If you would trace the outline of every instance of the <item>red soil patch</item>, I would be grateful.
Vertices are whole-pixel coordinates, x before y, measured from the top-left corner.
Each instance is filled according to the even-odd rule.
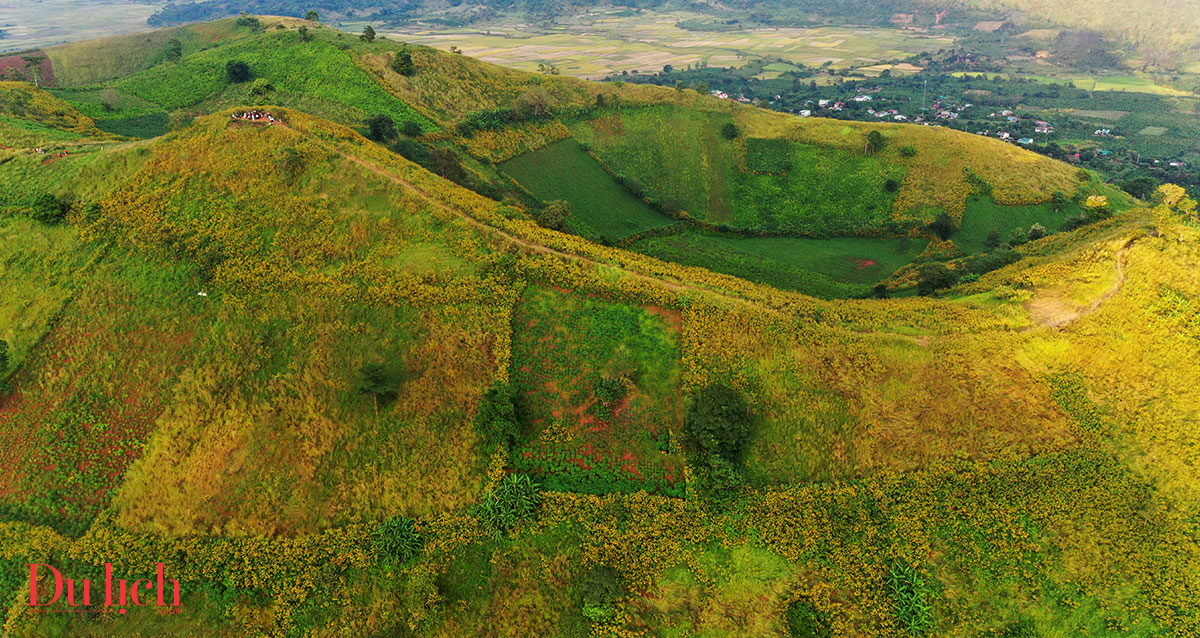
[[[674,333],[679,333],[682,328],[682,315],[679,311],[663,308],[658,306],[648,305],[643,308],[651,314],[663,317],[667,320],[668,325]]]
[[[594,119],[588,123],[602,141],[610,138],[625,135],[625,131],[622,119],[618,113],[614,113],[610,116]]]
[[[36,67],[38,71],[37,84],[42,87],[56,87],[57,85],[54,75],[52,62],[43,52],[39,51],[26,52],[0,57],[0,80],[35,82],[30,67]],[[36,60],[33,65],[23,58],[27,57]]]
[[[859,258],[854,260],[858,269],[862,269],[878,265],[877,262],[873,260]]]

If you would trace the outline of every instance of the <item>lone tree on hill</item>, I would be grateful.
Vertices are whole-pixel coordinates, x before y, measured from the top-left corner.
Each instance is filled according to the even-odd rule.
[[[998,230],[994,229],[989,232],[984,241],[984,247],[992,251],[1001,245],[1002,239]]]
[[[918,294],[922,296],[932,296],[936,290],[949,287],[957,283],[958,277],[956,273],[948,268],[943,264],[926,264],[920,268],[918,276]]]
[[[393,119],[390,115],[384,114],[376,114],[368,118],[366,122],[368,133],[367,137],[372,140],[378,142],[385,142],[397,138],[397,130]]]
[[[407,137],[419,137],[423,132],[421,126],[415,120],[405,120],[401,125],[400,132]]]
[[[398,74],[405,76],[411,76],[415,75],[415,65],[412,57],[410,53],[406,51],[401,51],[392,58],[391,69]]]
[[[183,50],[183,46],[181,41],[175,38],[171,38],[167,43],[167,46],[165,55],[166,59],[173,61],[178,60],[182,57]]]
[[[358,384],[358,392],[366,394],[372,394],[376,415],[378,417],[378,409],[381,398],[385,403],[397,396],[401,377],[387,365],[380,363],[369,363],[363,365],[360,371],[360,378]]]
[[[372,26],[368,25],[363,29],[362,35],[359,37],[364,41],[369,43],[373,42],[376,37],[376,33]]]
[[[881,133],[876,130],[871,130],[867,136],[865,149],[867,153],[872,154],[882,151],[885,145],[885,139]]]
[[[237,84],[246,82],[251,79],[251,71],[248,64],[239,60],[230,60],[226,66],[227,79],[230,83]]]
[[[543,208],[534,213],[534,217],[536,222],[543,227],[564,232],[568,231],[567,220],[572,214],[570,203],[564,200],[556,200],[547,203]]]
[[[433,172],[446,179],[457,182],[463,178],[464,174],[459,157],[452,149],[443,147],[437,147],[432,150],[430,161]]]
[[[721,129],[721,135],[726,139],[732,140],[738,137],[739,131],[736,125],[732,122],[726,122]]]
[[[62,221],[66,214],[68,207],[65,202],[52,194],[43,192],[34,197],[31,206],[31,218],[46,225],[53,225]]]
[[[926,227],[940,239],[944,241],[948,240],[954,233],[957,229],[952,218],[947,213],[942,213]]]
[[[689,445],[695,453],[718,456],[732,464],[740,463],[750,440],[752,422],[748,404],[739,392],[726,386],[714,384],[703,388],[694,398],[688,410],[684,423],[684,434]]]
[[[311,9],[306,12],[305,16],[305,20],[312,22],[320,22],[320,17],[318,12]]]

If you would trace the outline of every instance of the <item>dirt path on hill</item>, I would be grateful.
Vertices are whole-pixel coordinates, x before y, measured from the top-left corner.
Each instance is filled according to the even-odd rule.
[[[734,302],[748,305],[759,311],[764,311],[781,316],[789,316],[782,311],[727,292],[692,284],[664,279],[574,253],[557,249],[511,234],[477,219],[462,211],[453,208],[443,203],[410,182],[370,162],[346,153],[341,153],[343,157],[382,177],[411,190],[429,203],[461,218],[476,228],[529,251],[551,255],[595,266],[600,266],[618,270],[638,279],[661,286],[676,292],[694,292],[715,295]]]
[[[1103,293],[1086,306],[1081,308],[1076,307],[1066,298],[1063,291],[1055,289],[1045,290],[1039,295],[1025,304],[1025,308],[1037,324],[1025,328],[1024,331],[1046,328],[1056,329],[1068,326],[1097,311],[1103,304],[1121,291],[1126,282],[1127,251],[1138,239],[1132,237],[1115,254],[1115,278],[1113,284]]]

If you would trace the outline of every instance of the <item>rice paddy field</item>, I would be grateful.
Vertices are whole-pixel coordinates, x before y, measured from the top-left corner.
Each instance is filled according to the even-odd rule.
[[[1163,96],[1190,96],[1189,92],[1156,83],[1153,77],[1147,74],[1133,73],[1114,75],[1069,73],[1059,76],[1018,73],[1017,77],[1047,84],[1062,84],[1064,81],[1084,90],[1146,93]],[[989,78],[1008,78],[1009,74],[1001,73],[954,72],[950,74],[956,77],[968,76],[975,77],[983,75]]]
[[[703,32],[678,28],[679,21],[710,17],[690,12],[641,12],[634,15],[616,11],[598,12],[560,21],[548,29],[511,19],[459,29],[417,27],[390,32],[391,37],[444,49],[456,46],[467,55],[522,70],[537,70],[539,64],[555,65],[562,73],[585,78],[599,78],[624,71],[657,72],[667,65],[678,67],[704,62],[712,66],[740,67],[750,59],[767,58],[814,66],[830,63],[835,69],[868,66],[918,53],[953,47],[953,38],[918,34],[898,29],[870,27],[838,27],[749,29],[736,32]],[[349,31],[358,25],[345,25]]]

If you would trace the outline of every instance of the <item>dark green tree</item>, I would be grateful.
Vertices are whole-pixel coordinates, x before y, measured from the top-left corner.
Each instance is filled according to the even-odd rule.
[[[360,37],[365,42],[369,43],[373,42],[376,37],[376,33],[371,25],[367,25],[364,29]]]
[[[943,241],[947,240],[958,230],[952,218],[947,213],[942,213],[932,222],[926,228]]]
[[[739,133],[738,127],[732,122],[726,122],[721,129],[721,135],[726,139],[732,140],[738,137]]]
[[[64,219],[68,209],[66,202],[52,194],[43,192],[34,196],[31,205],[31,219],[47,225],[59,224]]]
[[[230,60],[226,66],[226,73],[228,82],[234,84],[244,83],[250,80],[252,76],[251,69],[247,63],[239,60]]]
[[[401,125],[400,132],[407,137],[419,137],[423,132],[421,126],[415,120],[405,120]]]
[[[948,268],[943,264],[937,263],[922,265],[918,272],[918,294],[922,296],[929,296],[934,294],[937,290],[950,287],[957,283],[958,277],[956,273]]]
[[[875,298],[880,299],[885,299],[889,298],[890,294],[889,288],[886,284],[880,283],[873,287],[873,293]]]
[[[165,55],[166,59],[172,61],[178,60],[182,57],[183,49],[183,45],[181,41],[175,38],[168,39]]]
[[[1155,179],[1146,176],[1142,176],[1126,181],[1120,182],[1119,186],[1128,193],[1141,200],[1149,201],[1153,196],[1159,184]]]
[[[391,63],[391,69],[398,74],[405,76],[414,76],[416,71],[415,66],[411,53],[405,51],[401,51],[393,56]]]
[[[885,138],[878,130],[873,130],[868,133],[865,148],[867,153],[874,154],[882,151],[885,145]]]
[[[307,26],[301,26],[298,30],[299,36],[302,42],[310,42],[313,38],[312,34],[308,30]]]
[[[397,132],[394,120],[389,114],[376,114],[371,116],[366,120],[367,132],[367,137],[372,140],[381,143],[396,139]]]
[[[306,12],[305,16],[305,20],[312,22],[320,22],[320,17],[318,12],[310,9]]]
[[[1002,240],[999,231],[994,229],[989,232],[984,241],[985,249],[993,250],[1000,246]]]
[[[1040,223],[1034,223],[1030,228],[1027,234],[1027,238],[1031,241],[1035,241],[1046,236],[1046,229]]]
[[[683,430],[686,442],[693,452],[703,456],[716,455],[732,464],[739,464],[750,441],[752,422],[748,405],[739,391],[724,385],[712,384],[699,391],[692,399],[685,418]]]
[[[612,605],[623,595],[623,589],[620,582],[619,573],[612,567],[605,565],[595,565],[585,574],[582,584],[582,606],[583,614],[590,620],[595,622],[609,620],[613,615]]]
[[[452,149],[444,147],[437,147],[432,150],[431,155],[431,170],[440,176],[446,179],[457,182],[464,178],[464,173],[459,156]]]
[[[520,426],[513,401],[513,392],[509,384],[497,383],[486,391],[480,403],[473,422],[474,428],[479,435],[485,448],[491,448],[497,445],[508,446],[515,442],[520,433]]]
[[[8,370],[10,361],[9,356],[9,343],[5,340],[0,340],[0,375],[5,374]]]
[[[536,222],[543,227],[564,232],[568,230],[567,220],[572,216],[572,211],[570,203],[564,200],[555,200],[548,203],[540,209],[534,212],[533,216]]]
[[[372,395],[374,402],[376,415],[378,415],[378,408],[381,400],[386,403],[399,395],[400,375],[391,367],[382,363],[366,363],[360,369],[358,387],[360,393]]]

